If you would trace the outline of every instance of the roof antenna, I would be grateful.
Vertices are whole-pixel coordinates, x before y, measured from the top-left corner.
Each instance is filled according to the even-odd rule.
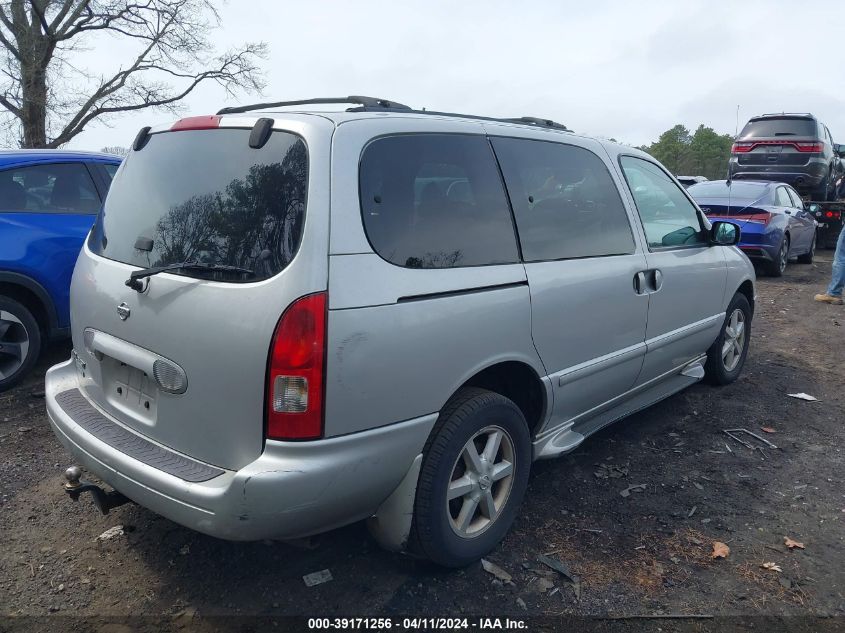
[[[731,212],[732,184],[731,158],[729,155],[728,170],[727,179],[726,184],[728,188],[728,207],[727,212],[729,216]],[[735,133],[734,138],[734,142],[736,142],[738,135],[739,113],[740,109],[740,105],[737,103],[736,116]]]

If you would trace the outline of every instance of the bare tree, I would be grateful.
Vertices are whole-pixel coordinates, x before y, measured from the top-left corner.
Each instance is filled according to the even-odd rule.
[[[102,148],[101,148],[100,152],[117,156],[124,158],[128,156],[130,150],[126,147],[122,146],[107,146]]]
[[[215,56],[210,36],[219,23],[219,16],[210,0],[7,0],[0,0],[0,103],[6,110],[0,114],[0,127],[6,136],[26,148],[57,148],[78,135],[92,120],[119,113],[150,108],[178,109],[179,102],[203,82],[215,81],[231,94],[239,90],[261,91],[263,84],[257,62],[267,54],[265,43],[249,43]],[[136,56],[109,76],[92,77],[86,70],[77,68],[71,62],[72,54],[103,43],[106,36],[127,39],[137,44]]]

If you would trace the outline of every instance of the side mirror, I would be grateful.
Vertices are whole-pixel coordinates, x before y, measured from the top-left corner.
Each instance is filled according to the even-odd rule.
[[[845,158],[845,145],[841,144],[834,144],[834,150],[837,155],[841,157]]]
[[[710,233],[710,240],[712,244],[726,246],[731,246],[739,243],[741,234],[741,229],[737,224],[725,221],[714,221]]]

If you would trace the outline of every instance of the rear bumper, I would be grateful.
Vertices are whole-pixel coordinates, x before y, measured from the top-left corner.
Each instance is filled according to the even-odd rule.
[[[78,424],[57,402],[56,395],[78,387],[75,366],[70,360],[47,371],[45,393],[48,417],[56,435],[80,465],[135,502],[182,525],[213,536],[230,540],[290,539],[322,532],[371,516],[401,481],[422,449],[436,418],[434,414],[364,432],[312,442],[266,442],[264,451],[256,460],[238,471],[226,471],[206,481],[190,482],[143,463],[114,448]]]
[[[782,165],[746,165],[738,163],[735,157],[730,160],[730,170],[733,179],[742,180],[762,180],[784,182],[796,187],[805,189],[818,187],[827,174],[829,167],[825,161],[818,159],[811,159],[807,165],[796,166]]]
[[[740,245],[740,250],[750,259],[756,261],[773,261],[775,255],[768,252],[765,248],[755,245]]]

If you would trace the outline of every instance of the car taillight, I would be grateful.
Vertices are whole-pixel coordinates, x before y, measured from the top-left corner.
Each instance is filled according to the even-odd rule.
[[[326,328],[327,293],[322,292],[302,297],[289,306],[278,322],[271,345],[268,366],[265,403],[266,415],[266,439],[287,440],[317,439],[323,435],[323,408]]]
[[[812,152],[823,152],[824,148],[823,143],[807,142],[795,142],[793,144],[798,151],[807,153]]]
[[[745,153],[749,152],[753,149],[754,143],[735,142],[732,147],[731,152],[734,153]]]
[[[767,212],[763,212],[759,213],[751,214],[744,218],[747,222],[758,223],[765,225],[769,223],[772,218],[772,214]]]
[[[832,219],[839,219],[841,215],[839,211],[828,211],[826,212],[825,213],[825,218]]]
[[[184,118],[174,123],[170,129],[172,131],[200,130],[215,129],[219,127],[221,117],[217,115],[204,115]]]

